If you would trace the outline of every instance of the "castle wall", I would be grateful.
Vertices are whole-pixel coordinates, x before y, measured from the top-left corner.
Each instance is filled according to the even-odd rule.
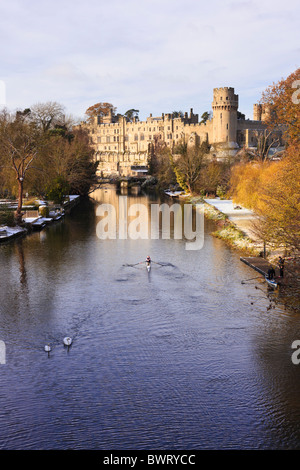
[[[232,148],[257,145],[257,136],[267,128],[263,121],[266,112],[261,105],[256,104],[253,109],[254,115],[254,120],[237,119],[238,101],[238,95],[234,93],[234,88],[230,87],[214,88],[212,105],[213,111],[213,118],[202,124],[198,122],[198,115],[193,113],[192,109],[180,117],[175,117],[171,114],[163,114],[157,117],[150,116],[144,121],[133,120],[129,123],[123,115],[117,119],[110,113],[99,122],[97,116],[92,124],[81,123],[81,126],[88,130],[91,144],[95,147],[95,159],[99,161],[98,173],[104,176],[112,174],[125,175],[130,175],[132,166],[147,166],[151,145],[161,139],[172,151],[182,140],[190,147],[198,145],[205,141],[214,146],[214,153],[217,149],[216,144],[222,144],[224,149],[227,145]]]

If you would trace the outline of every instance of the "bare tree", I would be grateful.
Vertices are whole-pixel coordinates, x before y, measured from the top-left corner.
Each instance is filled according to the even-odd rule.
[[[65,118],[64,107],[60,104],[56,102],[49,101],[44,103],[37,103],[33,105],[30,109],[29,119],[33,122],[45,132],[57,125],[64,125],[66,120]]]
[[[265,129],[263,132],[259,131],[255,131],[254,134],[257,140],[257,148],[254,150],[247,148],[248,155],[257,160],[264,161],[268,160],[270,157],[270,152],[271,148],[277,149],[280,145],[280,139],[272,128],[272,130]]]
[[[18,119],[14,121],[4,119],[1,121],[0,128],[0,147],[2,167],[9,167],[14,170],[16,179],[18,184],[18,204],[16,214],[16,220],[19,224],[22,220],[22,212],[23,194],[24,182],[27,172],[32,168],[33,162],[36,159],[38,151],[36,131],[34,127],[23,121]]]

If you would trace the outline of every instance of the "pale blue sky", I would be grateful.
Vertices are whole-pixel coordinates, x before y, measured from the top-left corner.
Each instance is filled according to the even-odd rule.
[[[252,119],[253,103],[258,101],[263,90],[270,84],[290,74],[299,67],[300,50],[299,35],[299,22],[300,4],[298,0],[284,2],[277,0],[153,0],[149,1],[139,0],[37,0],[0,0],[0,79],[6,83],[6,105],[10,110],[26,108],[37,102],[57,101],[65,106],[67,113],[83,118],[86,108],[100,101],[112,102],[120,114],[131,108],[139,109],[141,120],[150,114],[159,115],[177,110],[187,111],[191,108],[198,114],[211,109],[212,88],[222,86],[233,86],[240,97],[240,110]]]

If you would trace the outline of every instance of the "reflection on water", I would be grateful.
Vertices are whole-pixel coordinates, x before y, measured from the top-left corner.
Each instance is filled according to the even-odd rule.
[[[241,280],[253,277],[253,272],[239,260],[239,255],[209,235],[215,226],[206,220],[204,247],[198,251],[186,251],[184,240],[165,239],[149,240],[99,240],[96,235],[98,203],[111,203],[118,209],[119,196],[112,187],[94,192],[93,199],[85,201],[66,219],[40,232],[0,248],[0,339],[6,343],[6,365],[0,365],[1,379],[0,400],[0,447],[6,449],[209,449],[299,448],[300,388],[300,368],[291,363],[291,343],[300,337],[300,319],[294,295],[270,293],[264,282],[258,279],[241,284]],[[155,198],[140,193],[135,196],[128,194],[128,204],[141,202],[149,208]],[[154,261],[149,274],[142,262],[149,253]],[[70,349],[63,346],[64,336],[72,336],[73,343]],[[43,347],[49,343],[53,346],[49,358]]]

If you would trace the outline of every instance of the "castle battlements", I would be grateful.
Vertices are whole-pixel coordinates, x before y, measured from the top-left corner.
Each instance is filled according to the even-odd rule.
[[[189,146],[201,145],[204,141],[215,147],[221,144],[230,148],[238,148],[247,144],[255,145],[258,136],[265,128],[264,119],[268,112],[259,104],[255,104],[253,108],[254,120],[243,119],[238,112],[239,98],[233,87],[213,88],[213,99],[212,104],[213,116],[204,123],[199,123],[199,114],[194,114],[193,109],[178,116],[173,113],[163,113],[159,116],[154,117],[151,112],[145,121],[140,121],[136,118],[129,122],[125,116],[113,116],[111,111],[102,118],[96,117],[92,123],[82,123],[81,127],[87,129],[90,137],[90,141],[95,150],[95,157],[99,162],[99,174],[105,175],[114,173],[122,175],[130,174],[132,164],[145,166],[148,162],[148,157],[158,141],[162,142],[172,150],[180,143],[184,142]]]

